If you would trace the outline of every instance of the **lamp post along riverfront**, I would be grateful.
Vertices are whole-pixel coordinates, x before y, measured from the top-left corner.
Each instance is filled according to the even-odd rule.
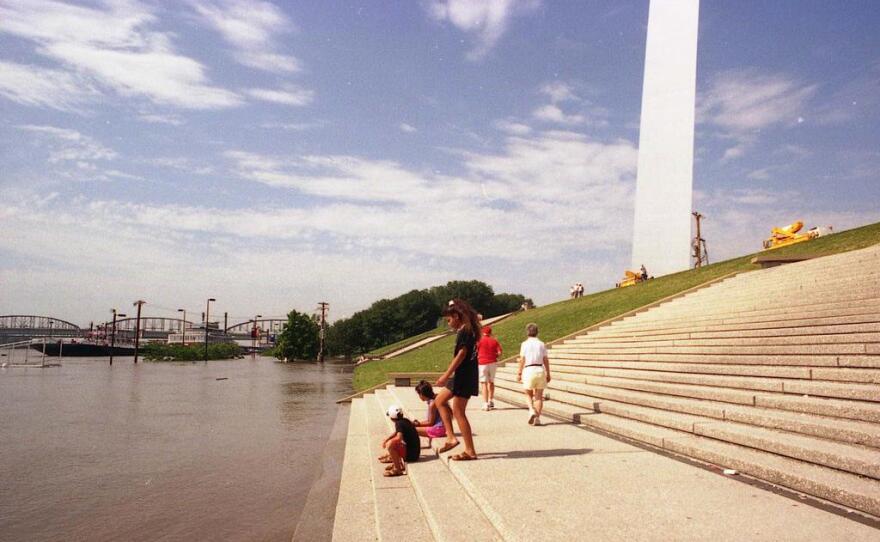
[[[318,362],[323,362],[325,354],[324,352],[325,348],[325,329],[326,317],[329,307],[329,303],[325,302],[319,302],[320,317],[319,340]]]
[[[181,325],[181,345],[186,346],[185,338],[186,328],[186,310],[181,308],[176,311],[183,313],[183,319]]]
[[[209,298],[206,303],[205,322],[205,329],[204,352],[204,361],[207,362],[208,360],[208,347],[209,325],[209,319],[210,303],[217,300],[214,298]]]
[[[109,363],[112,367],[114,354],[116,331],[116,327],[117,317],[126,317],[126,315],[118,313],[116,308],[111,309],[113,316],[111,332],[110,354],[109,359]]]
[[[140,333],[140,325],[141,311],[142,305],[146,303],[144,300],[138,300],[132,304],[137,307],[136,323],[135,332],[135,344],[134,363],[137,364],[138,360],[139,349]]]
[[[254,322],[251,334],[252,334],[252,358],[255,359],[256,357],[256,353],[258,334],[259,330],[258,325],[258,318],[262,318],[262,315],[256,315],[254,318]]]

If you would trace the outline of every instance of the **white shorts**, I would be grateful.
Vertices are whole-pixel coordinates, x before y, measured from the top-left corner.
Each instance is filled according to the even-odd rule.
[[[522,377],[522,382],[524,390],[542,390],[547,386],[546,375],[543,365],[539,366],[530,366],[524,367]]]
[[[479,365],[479,382],[494,382],[497,368],[497,361],[489,364],[483,364]]]

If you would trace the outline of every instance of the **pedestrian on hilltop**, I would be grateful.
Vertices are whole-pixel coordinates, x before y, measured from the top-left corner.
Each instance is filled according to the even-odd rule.
[[[454,461],[476,460],[477,456],[474,445],[471,427],[466,415],[466,408],[470,397],[479,395],[477,346],[481,328],[476,312],[466,301],[453,298],[443,310],[443,314],[450,328],[457,331],[453,357],[447,369],[436,382],[436,386],[441,389],[437,391],[435,401],[446,431],[446,442],[439,450],[439,454],[448,451],[460,444],[453,431],[452,416],[458,425],[465,447],[464,451],[451,457]],[[451,399],[452,404],[451,413],[448,404]]]
[[[522,383],[529,407],[529,415],[528,424],[537,426],[541,425],[540,417],[543,405],[543,392],[551,379],[550,375],[549,360],[545,344],[537,338],[538,332],[538,325],[531,323],[526,326],[528,338],[521,344],[517,377],[517,381]]]
[[[492,410],[495,406],[495,372],[498,368],[498,357],[502,354],[501,345],[496,338],[492,336],[492,328],[486,325],[483,329],[483,336],[477,346],[477,350],[478,354],[477,359],[480,365],[480,387],[483,394],[483,410]]]

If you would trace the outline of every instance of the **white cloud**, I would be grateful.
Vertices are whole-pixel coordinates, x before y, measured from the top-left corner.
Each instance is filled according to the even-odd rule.
[[[262,53],[246,51],[235,54],[235,57],[241,64],[258,69],[271,72],[297,72],[301,70],[299,61],[293,56],[274,53]]]
[[[789,125],[797,122],[797,118],[803,114],[809,100],[815,93],[816,85],[806,85],[784,74],[764,74],[752,69],[721,72],[710,81],[708,88],[698,96],[697,113],[698,122],[714,125],[729,133],[740,133],[760,130],[776,125]]]
[[[276,52],[278,35],[293,29],[293,24],[280,8],[268,2],[236,0],[222,0],[218,1],[197,1],[192,3],[197,12],[230,43],[236,47],[235,58],[241,63],[250,67],[277,73],[287,73],[296,72],[301,69],[299,62],[294,56]]]
[[[538,120],[566,125],[581,125],[586,123],[586,117],[580,114],[566,114],[561,108],[554,104],[547,104],[536,108],[531,115]]]
[[[460,30],[475,36],[477,44],[467,55],[468,60],[480,60],[494,47],[507,30],[513,17],[530,13],[536,10],[541,4],[539,0],[433,0],[428,6],[428,13],[435,20],[441,22],[447,21]]]
[[[247,95],[253,98],[264,101],[286,105],[297,106],[305,106],[312,102],[314,98],[314,91],[299,88],[290,84],[281,86],[281,89],[268,89],[254,88],[244,91]]]
[[[398,125],[400,130],[406,133],[413,133],[418,131],[415,127],[407,123],[403,122]]]
[[[192,109],[216,109],[239,105],[242,101],[237,94],[211,84],[202,64],[173,50],[171,34],[148,30],[157,20],[148,7],[134,0],[107,1],[105,9],[70,5],[44,0],[23,0],[0,5],[0,32],[14,35],[34,42],[39,46],[34,50],[40,55],[62,63],[79,75],[89,77],[98,84],[108,87],[122,95],[143,97],[157,103]]]
[[[303,122],[281,123],[274,122],[262,123],[259,127],[266,129],[278,129],[288,131],[304,131],[319,128],[324,126],[324,122]]]
[[[502,119],[495,122],[495,126],[498,130],[514,135],[527,135],[532,131],[531,127],[523,123],[504,119]]]
[[[183,119],[177,115],[171,115],[151,114],[146,113],[138,115],[137,118],[142,121],[153,124],[166,124],[174,126],[179,126],[184,124]]]
[[[280,188],[288,188],[325,199],[316,209],[277,211],[261,235],[301,235],[309,229],[373,249],[395,249],[410,254],[428,254],[439,257],[463,257],[473,255],[517,260],[533,253],[523,239],[532,239],[550,257],[561,256],[570,245],[586,250],[608,247],[624,240],[629,227],[616,224],[622,214],[630,214],[637,150],[627,141],[604,144],[572,132],[546,132],[530,137],[510,137],[502,152],[486,154],[459,152],[467,175],[453,176],[410,170],[395,162],[348,156],[309,156],[282,158],[237,151],[227,153],[242,178]],[[435,225],[456,223],[454,235],[438,236]],[[493,239],[490,247],[479,241],[487,236]],[[254,225],[229,228],[241,232]],[[584,232],[590,232],[589,239],[583,239]]]
[[[81,106],[94,98],[98,93],[86,80],[72,73],[33,66],[0,61],[0,95],[18,103],[29,106],[46,107],[64,111],[77,111]]]
[[[580,99],[574,92],[570,85],[559,81],[555,81],[541,86],[540,92],[548,96],[553,104],[565,101],[576,101]]]
[[[112,160],[117,157],[117,153],[91,138],[75,130],[65,129],[52,126],[30,125],[20,125],[18,129],[42,136],[42,138],[50,148],[48,161],[53,164],[66,161],[81,162],[80,169],[89,169],[88,161],[105,160]]]

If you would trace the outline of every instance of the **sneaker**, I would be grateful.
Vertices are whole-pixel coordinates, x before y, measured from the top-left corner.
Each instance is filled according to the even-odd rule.
[[[490,406],[489,403],[484,403],[482,407],[482,410],[486,411],[490,410]]]
[[[492,410],[496,407],[494,407],[494,403],[493,401],[489,401],[487,404],[488,410]]]
[[[537,426],[541,426],[542,424],[539,416],[535,416],[534,421],[532,425]]]
[[[533,412],[531,412],[528,420],[528,424],[530,425],[534,425],[537,419],[537,415]]]

